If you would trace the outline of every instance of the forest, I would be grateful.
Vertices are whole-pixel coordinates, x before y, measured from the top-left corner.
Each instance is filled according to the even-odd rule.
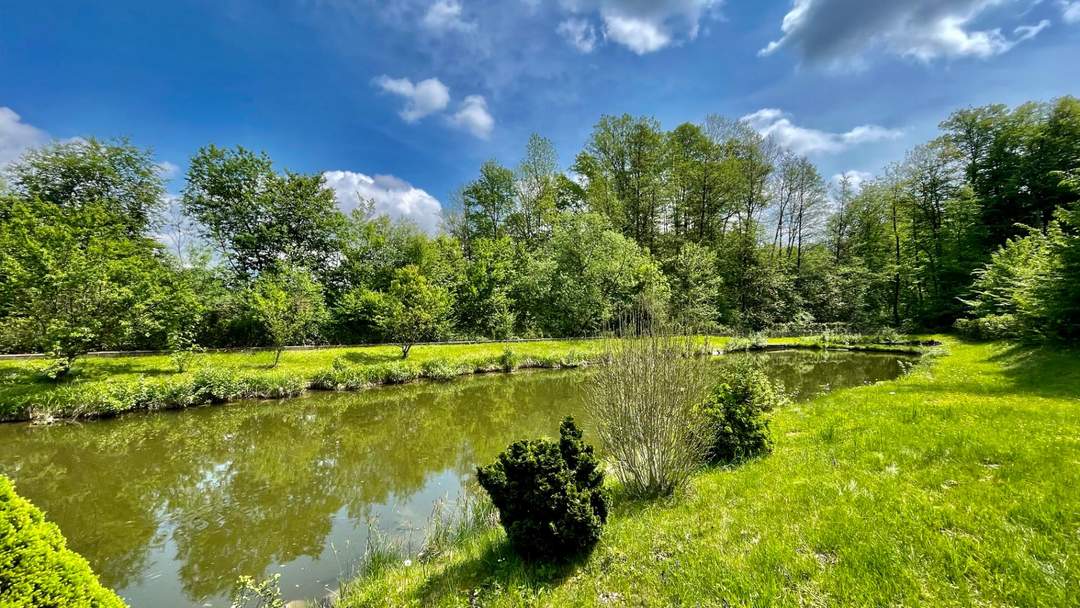
[[[208,145],[192,156],[180,196],[172,201],[153,153],[124,140],[76,139],[34,148],[5,169],[0,191],[0,352],[44,352],[56,361],[52,373],[61,377],[79,356],[94,350],[181,350],[198,348],[394,342],[403,345],[440,340],[593,336],[601,333],[632,306],[702,333],[728,334],[841,326],[861,331],[958,329],[973,336],[1075,341],[1080,331],[1080,99],[1064,97],[1054,101],[960,109],[941,121],[939,135],[867,180],[849,174],[833,179],[743,122],[714,116],[666,130],[652,117],[602,116],[570,167],[563,169],[551,141],[534,134],[517,163],[485,162],[475,179],[455,193],[437,235],[375,213],[369,200],[344,214],[321,175],[296,173],[275,165],[265,153]]]

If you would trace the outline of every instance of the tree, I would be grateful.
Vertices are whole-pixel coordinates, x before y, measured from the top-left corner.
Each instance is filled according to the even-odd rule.
[[[456,308],[457,327],[470,335],[479,335],[494,339],[506,339],[512,335],[515,323],[514,303],[510,293],[514,285],[514,265],[515,247],[509,238],[494,240],[485,238],[475,241],[471,260],[466,261],[464,277],[457,289]]]
[[[695,331],[708,332],[716,328],[720,318],[720,291],[722,282],[717,272],[717,260],[715,252],[705,246],[692,242],[688,242],[682,246],[677,255],[667,261],[664,274],[668,277],[671,289],[671,312],[674,319],[682,325]]]
[[[556,222],[552,238],[544,255],[550,259],[550,278],[546,283],[550,290],[542,296],[542,304],[537,312],[546,333],[559,336],[581,336],[595,333],[644,300],[652,311],[666,310],[669,294],[667,282],[655,261],[632,240],[613,230],[601,215],[588,213],[563,216]]]
[[[417,266],[410,265],[395,271],[378,324],[388,339],[400,345],[403,359],[408,357],[411,347],[416,343],[443,339],[449,331],[452,300],[446,289],[430,283]]]
[[[57,379],[67,374],[78,357],[95,348],[162,348],[169,332],[192,324],[197,307],[193,297],[167,262],[159,242],[129,234],[128,218],[114,214],[107,204],[87,204],[69,209],[37,200],[6,199],[0,202],[0,279],[0,322],[3,346],[9,350],[32,349],[49,354],[57,361],[50,374]]]
[[[69,209],[78,209],[88,205],[101,205],[110,213],[121,219],[132,236],[144,234],[156,222],[158,214],[163,210],[165,190],[161,168],[155,163],[151,152],[137,148],[124,138],[107,142],[91,138],[50,144],[31,150],[7,169],[11,186],[15,194],[27,200],[38,200]]]
[[[275,359],[271,367],[277,366],[285,346],[303,344],[318,336],[320,329],[326,320],[327,315],[321,287],[306,270],[296,267],[286,266],[282,269],[266,273],[255,282],[251,294],[251,304],[254,314],[263,325],[268,342],[275,348]]]
[[[488,161],[483,164],[480,177],[465,187],[461,193],[465,225],[470,239],[481,238],[499,239],[506,233],[508,221],[514,209],[515,183],[513,171],[493,161]]]
[[[517,206],[509,221],[513,235],[517,239],[529,244],[549,233],[557,204],[558,162],[556,151],[551,141],[536,134],[532,134],[527,144],[525,156],[518,167],[516,174]]]
[[[590,207],[592,211],[603,214],[618,230],[644,247],[654,248],[663,206],[664,137],[657,120],[647,117],[603,116],[596,125],[584,151],[579,155],[574,170],[588,179],[590,186]],[[594,181],[597,187],[591,188]]]
[[[337,208],[334,192],[327,187],[322,175],[279,174],[274,171],[271,161],[265,154],[256,154],[241,147],[226,151],[212,145],[202,149],[192,158],[182,199],[184,211],[199,222],[203,237],[212,242],[240,279],[252,279],[282,263],[329,271],[341,262],[338,241],[345,219]]]

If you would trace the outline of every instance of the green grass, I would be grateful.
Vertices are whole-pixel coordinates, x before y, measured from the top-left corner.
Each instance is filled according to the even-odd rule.
[[[194,364],[184,373],[177,372],[168,356],[85,357],[77,361],[71,378],[59,383],[49,382],[36,371],[45,364],[44,360],[0,360],[0,419],[27,419],[30,410],[61,415],[88,417],[140,408],[95,406],[91,397],[138,384],[148,385],[179,384],[188,382],[202,370],[227,370],[247,378],[276,380],[281,378],[298,379],[307,383],[340,360],[357,369],[376,368],[401,361],[399,348],[393,345],[285,351],[276,369],[268,369],[275,359],[272,351],[210,352],[198,356]],[[445,362],[451,365],[461,365],[493,360],[503,355],[507,348],[512,350],[517,360],[526,364],[550,362],[572,355],[588,358],[599,352],[601,342],[593,340],[553,340],[535,342],[422,345],[414,346],[407,361],[421,370],[425,363]]]
[[[947,355],[928,359],[911,374],[897,381],[840,391],[775,412],[771,423],[776,443],[773,455],[732,469],[712,469],[698,474],[687,494],[656,503],[637,503],[615,497],[615,511],[596,550],[578,563],[561,566],[524,565],[508,550],[502,531],[494,526],[475,532],[431,560],[384,564],[344,587],[341,606],[831,606],[1074,606],[1080,603],[1080,367],[1080,351],[1044,349],[1034,350],[1001,344],[971,344],[945,338]]]

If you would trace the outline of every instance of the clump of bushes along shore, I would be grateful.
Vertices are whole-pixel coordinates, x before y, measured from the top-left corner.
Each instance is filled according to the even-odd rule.
[[[0,606],[7,608],[36,608],[44,606],[84,606],[98,608],[124,608],[125,604],[116,594],[101,584],[84,558],[67,548],[65,539],[56,525],[46,520],[42,512],[28,501],[16,494],[12,482],[0,475]]]

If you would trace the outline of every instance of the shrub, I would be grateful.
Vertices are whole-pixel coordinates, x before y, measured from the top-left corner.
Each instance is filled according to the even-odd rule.
[[[692,337],[651,335],[645,337],[624,339],[610,343],[604,356],[605,363],[593,376],[587,388],[586,406],[596,424],[603,449],[612,461],[614,472],[631,496],[646,498],[671,494],[703,464],[708,449],[705,419],[699,405],[707,394],[714,371],[708,360],[695,356],[696,346]]]
[[[518,368],[521,362],[519,357],[511,348],[506,347],[498,360],[499,365],[501,370],[505,372],[511,372]]]
[[[592,547],[598,540],[607,516],[607,503],[603,488],[603,476],[592,447],[582,441],[582,434],[570,417],[561,424],[559,444],[544,439],[516,441],[490,465],[477,469],[477,480],[490,496],[499,513],[501,523],[514,550],[527,559],[564,560]]]
[[[7,608],[33,608],[53,606],[97,608],[120,608],[125,605],[118,596],[100,583],[84,558],[67,548],[65,539],[56,525],[45,520],[43,513],[29,502],[15,493],[13,485],[6,477],[0,476],[0,606]]]
[[[436,359],[425,361],[420,368],[420,375],[425,378],[440,381],[447,381],[465,373],[471,373],[471,369],[467,370],[459,366],[454,365],[445,359]]]
[[[411,382],[417,379],[420,375],[420,370],[413,364],[403,361],[380,364],[369,369],[369,378],[373,383],[382,384],[401,384]]]
[[[318,372],[312,379],[312,387],[321,390],[344,391],[355,391],[364,389],[372,385],[371,375],[369,371],[349,364],[344,358],[338,357],[334,361],[329,369]]]
[[[966,337],[979,340],[996,340],[1016,338],[1022,334],[1022,328],[1014,314],[992,314],[981,318],[965,319],[958,319],[954,325],[954,329]]]
[[[771,452],[772,442],[765,413],[782,404],[786,399],[782,391],[755,362],[744,358],[726,366],[721,375],[721,380],[712,390],[701,406],[707,421],[710,440],[708,456],[712,463],[725,463],[736,462]]]

